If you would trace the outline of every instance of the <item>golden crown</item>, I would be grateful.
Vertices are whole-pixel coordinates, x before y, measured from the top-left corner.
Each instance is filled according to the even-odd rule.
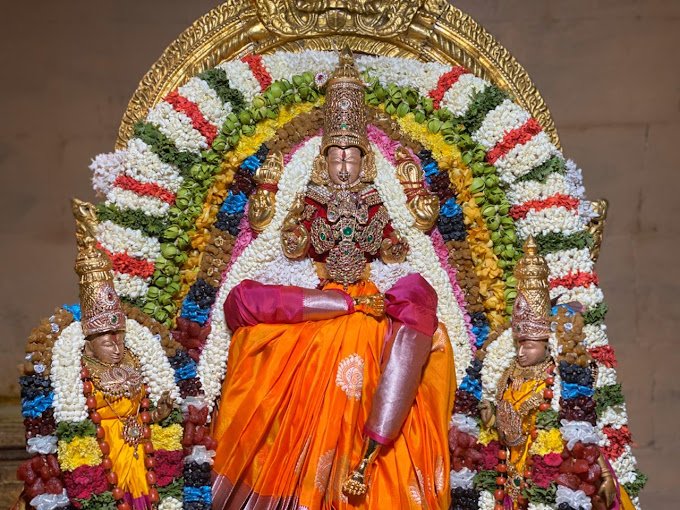
[[[77,199],[72,199],[72,210],[76,223],[76,238],[78,250],[75,266],[75,270],[79,277],[81,313],[81,327],[85,336],[112,331],[125,330],[125,315],[122,310],[121,304],[113,286],[112,266],[108,256],[97,247],[96,232],[97,219],[94,205]]]
[[[338,66],[329,79],[326,86],[326,101],[324,107],[324,124],[321,148],[321,154],[325,154],[328,148],[332,146],[346,147],[359,147],[365,155],[369,150],[369,144],[367,136],[367,114],[364,99],[365,87],[355,63],[351,50],[347,47],[340,52]]]
[[[549,270],[546,261],[538,252],[538,247],[533,236],[529,236],[524,245],[524,255],[517,263],[514,272],[517,282],[517,289],[518,293],[513,307],[512,322],[513,334],[516,340],[547,340],[550,334],[549,320],[550,310],[550,302],[548,278]]]

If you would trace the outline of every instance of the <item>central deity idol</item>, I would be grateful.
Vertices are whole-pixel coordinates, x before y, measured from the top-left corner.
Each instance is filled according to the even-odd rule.
[[[265,284],[245,279],[229,293],[224,304],[226,321],[233,334],[215,429],[218,445],[213,470],[213,509],[263,508],[294,509],[366,508],[449,508],[447,423],[451,414],[455,384],[451,346],[437,317],[437,294],[428,282],[404,263],[410,248],[393,226],[388,211],[373,183],[377,168],[367,134],[367,114],[364,102],[364,86],[350,52],[346,49],[327,85],[321,150],[315,160],[310,183],[288,211],[280,232],[281,250],[289,260],[313,259],[321,283],[317,289]],[[423,172],[407,151],[400,149],[397,153],[397,177],[404,188],[414,225],[427,232],[437,220],[438,202],[422,185]],[[259,186],[250,203],[249,217],[253,230],[262,231],[271,220],[278,177],[284,169],[281,155],[273,152],[255,176]],[[390,288],[382,294],[370,279],[371,261],[403,269]]]

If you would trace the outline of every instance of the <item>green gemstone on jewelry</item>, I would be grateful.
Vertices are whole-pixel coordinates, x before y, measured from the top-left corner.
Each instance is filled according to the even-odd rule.
[[[367,238],[368,242],[372,242],[373,238],[372,234],[371,236],[370,234]]]
[[[319,236],[322,241],[325,241],[326,239],[326,235],[324,233],[320,233]]]
[[[352,228],[350,227],[345,227],[343,231],[343,234],[346,236],[348,236],[352,234]]]

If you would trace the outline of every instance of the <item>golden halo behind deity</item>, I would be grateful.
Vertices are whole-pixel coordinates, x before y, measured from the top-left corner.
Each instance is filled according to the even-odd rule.
[[[380,0],[376,1],[350,0],[337,7],[324,0],[228,0],[197,20],[172,43],[145,75],[131,98],[120,125],[116,148],[123,148],[132,134],[134,125],[144,119],[150,108],[191,77],[224,61],[239,58],[250,53],[270,53],[274,51],[335,50],[348,46],[354,52],[465,66],[478,76],[489,80],[512,94],[517,102],[535,117],[559,148],[559,141],[553,120],[543,99],[525,70],[507,50],[469,16],[444,0]]]

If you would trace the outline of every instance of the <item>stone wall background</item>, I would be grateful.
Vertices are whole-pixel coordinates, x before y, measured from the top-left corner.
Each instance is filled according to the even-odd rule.
[[[680,455],[679,399],[680,381],[675,376],[680,359],[676,344],[680,322],[680,277],[675,250],[679,250],[680,173],[674,153],[680,140],[680,74],[676,52],[680,44],[680,1],[671,0],[460,0],[454,3],[475,18],[515,55],[533,78],[555,117],[565,153],[583,168],[589,197],[610,199],[610,214],[598,270],[610,309],[608,321],[610,337],[619,357],[619,375],[623,384],[641,468],[651,477],[642,499],[645,509],[675,508],[676,455]],[[92,156],[112,149],[122,113],[139,80],[166,47],[189,24],[219,2],[206,0],[141,2],[125,0],[51,2],[46,1],[5,3],[0,23],[0,66],[3,76],[0,103],[0,283],[0,337],[4,346],[0,364],[0,395],[9,401],[17,398],[16,370],[28,332],[57,305],[77,301],[77,286],[72,268],[75,254],[69,198],[74,196],[93,201],[87,166]]]

